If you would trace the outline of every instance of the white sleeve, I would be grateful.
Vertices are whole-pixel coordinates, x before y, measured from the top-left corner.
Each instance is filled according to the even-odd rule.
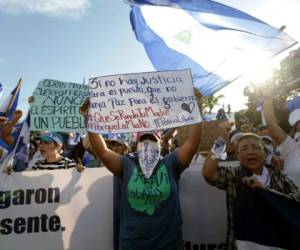
[[[285,140],[279,145],[278,149],[280,153],[280,154],[283,158],[284,160],[288,155],[291,151],[292,151],[297,147],[297,143],[289,136],[287,136]]]

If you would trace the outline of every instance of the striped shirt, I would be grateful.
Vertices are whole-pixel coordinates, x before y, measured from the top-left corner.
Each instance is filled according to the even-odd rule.
[[[75,160],[71,159],[73,160],[64,157],[60,160],[56,162],[52,162],[50,163],[45,160],[40,160],[36,162],[32,168],[34,170],[51,170],[62,169],[66,169],[76,167],[76,163]]]

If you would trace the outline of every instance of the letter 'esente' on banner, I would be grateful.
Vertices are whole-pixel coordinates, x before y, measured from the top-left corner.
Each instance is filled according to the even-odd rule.
[[[113,204],[112,175],[106,168],[94,168],[80,174],[75,169],[69,170],[31,171],[20,173],[15,173],[9,177],[5,174],[0,174],[0,228],[1,250],[32,250],[36,249],[51,250],[94,250],[98,249],[113,250],[113,217],[112,210]]]
[[[191,74],[190,70],[152,72],[99,77],[90,79],[89,82],[91,94],[89,114],[87,129],[92,132],[103,133],[118,133],[144,131],[168,128],[194,124],[200,122],[201,118],[195,95],[194,96]]]
[[[0,250],[40,250],[113,250],[113,175],[105,168],[91,168],[79,173],[75,169],[61,170],[28,171],[20,173],[13,173],[12,175],[0,174]],[[180,197],[183,220],[183,238],[186,250],[203,249],[207,250],[218,249],[225,249],[224,243],[226,236],[226,201],[225,193],[207,184],[201,173],[204,159],[198,157],[199,161],[195,162],[182,174],[180,182]],[[201,198],[198,192],[202,192]]]
[[[30,115],[31,113],[31,130],[38,131],[45,130],[49,131],[80,132],[85,132],[84,118],[80,114],[79,109],[85,99],[89,97],[89,89],[88,85],[79,84],[70,82],[61,82],[61,81],[45,79],[39,82],[39,83],[33,94],[34,100],[31,104]]]

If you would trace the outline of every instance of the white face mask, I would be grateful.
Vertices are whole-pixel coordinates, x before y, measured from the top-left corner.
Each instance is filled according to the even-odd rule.
[[[161,148],[160,142],[156,142],[149,140],[145,140],[143,141],[138,143],[137,149],[138,151],[138,157],[140,166],[145,178],[149,179],[151,176],[160,158],[160,154]]]

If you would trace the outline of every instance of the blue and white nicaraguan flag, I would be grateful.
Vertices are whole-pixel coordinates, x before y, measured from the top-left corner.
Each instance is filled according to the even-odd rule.
[[[19,127],[18,133],[15,137],[15,141],[13,146],[11,148],[1,166],[1,170],[0,171],[1,172],[5,171],[5,168],[9,166],[14,167],[12,168],[16,171],[21,171],[27,168],[28,166],[29,151],[30,133],[30,114],[29,111],[26,118],[20,125],[20,129]],[[16,165],[20,168],[21,169],[16,169]]]
[[[235,204],[235,231],[238,249],[247,250],[281,250],[285,249],[292,250],[296,250],[300,249],[300,239],[299,235],[300,229],[300,203],[294,200],[285,197],[264,189],[258,188],[255,191],[246,187],[239,191]]]
[[[212,94],[251,70],[259,64],[298,43],[281,30],[273,27],[258,19],[243,12],[220,3],[208,0],[127,0],[126,2],[132,5],[130,17],[132,27],[138,41],[143,44],[148,56],[156,70],[172,70],[190,68],[192,72],[194,85],[205,97]]]
[[[4,100],[0,106],[0,116],[4,116],[5,117],[9,120],[11,120],[14,112],[17,108],[19,96],[20,91],[22,82],[22,80],[20,79],[17,85],[13,90],[9,96]]]

